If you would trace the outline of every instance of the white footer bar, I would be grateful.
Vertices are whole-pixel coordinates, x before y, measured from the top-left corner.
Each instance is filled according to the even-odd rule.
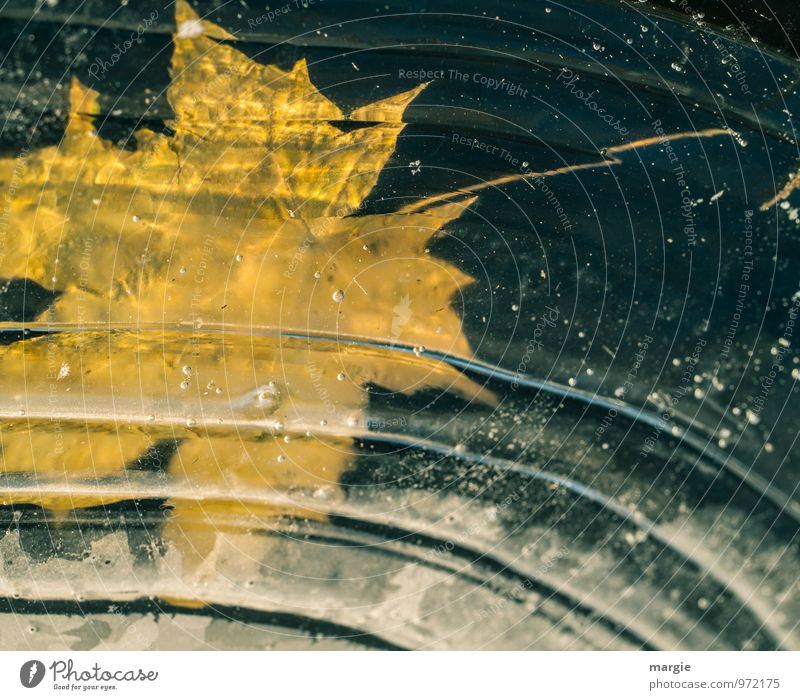
[[[800,698],[800,652],[409,652],[6,652],[0,653],[0,697],[18,698],[85,697],[142,698],[232,698],[231,692],[252,697],[274,697],[285,693],[287,697],[359,700],[426,700],[433,698],[497,700],[507,698],[578,697],[577,693],[588,693],[587,697],[619,700],[651,698]]]

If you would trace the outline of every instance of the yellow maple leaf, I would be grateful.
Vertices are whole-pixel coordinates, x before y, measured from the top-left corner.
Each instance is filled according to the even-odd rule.
[[[0,426],[0,470],[7,478],[2,501],[32,503],[59,512],[154,495],[135,469],[157,452],[165,455],[170,483],[158,493],[172,497],[171,538],[198,568],[214,549],[219,525],[226,517],[246,527],[280,514],[322,516],[308,499],[295,506],[276,494],[334,488],[353,459],[352,435],[366,432],[367,383],[406,393],[429,387],[449,388],[467,397],[492,402],[492,396],[445,363],[409,354],[392,363],[365,344],[338,344],[355,339],[419,346],[462,357],[472,356],[452,299],[471,279],[451,264],[428,254],[429,241],[473,201],[437,203],[421,211],[355,216],[376,182],[403,128],[402,113],[424,86],[344,113],[312,84],[304,60],[288,71],[257,64],[228,44],[233,36],[198,17],[185,1],[178,1],[168,99],[175,115],[168,134],[139,129],[134,151],[120,150],[97,134],[94,121],[101,112],[99,94],[72,80],[68,123],[61,144],[27,154],[22,176],[16,159],[0,159],[0,181],[16,179],[8,222],[16,246],[0,260],[0,278],[30,280],[53,292],[55,299],[36,322],[59,332],[0,347],[0,391],[15,405]],[[370,122],[363,128],[341,130],[337,121]]]

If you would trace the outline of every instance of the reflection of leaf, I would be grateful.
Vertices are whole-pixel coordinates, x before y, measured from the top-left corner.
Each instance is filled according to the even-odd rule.
[[[400,336],[404,327],[408,324],[412,316],[411,305],[411,297],[405,294],[401,299],[399,304],[393,307],[394,316],[392,320],[391,337],[392,340],[397,340]]]
[[[406,393],[425,387],[451,388],[467,397],[491,398],[446,364],[413,359],[389,365],[380,355],[340,348],[338,352],[279,344],[256,350],[241,329],[278,330],[285,334],[364,338],[391,343],[396,306],[413,297],[416,312],[403,319],[403,341],[455,355],[471,356],[451,301],[471,278],[427,251],[430,239],[472,202],[438,204],[419,212],[361,216],[356,215],[394,150],[405,108],[424,86],[359,108],[346,115],[312,84],[304,60],[288,71],[255,63],[225,42],[234,37],[198,17],[183,0],[176,4],[177,23],[168,100],[174,111],[169,134],[137,130],[135,151],[119,150],[96,133],[95,119],[101,114],[99,94],[72,80],[68,125],[61,144],[26,155],[24,169],[13,159],[0,160],[0,180],[15,183],[8,224],[16,241],[14,253],[1,258],[0,278],[30,280],[55,293],[54,301],[38,318],[45,323],[129,328],[134,332],[68,332],[29,340],[2,348],[2,393],[27,414],[2,426],[2,472],[34,475],[42,489],[11,488],[5,500],[34,502],[57,511],[106,503],[126,496],[93,495],[89,485],[131,469],[164,440],[177,446],[167,466],[173,482],[212,492],[246,493],[249,489],[330,486],[350,461],[351,434],[361,426],[368,382]],[[233,496],[192,505],[177,501],[171,523],[179,529],[190,515],[212,520],[224,511],[260,518],[293,511],[289,508],[233,506]],[[285,425],[327,425],[326,430],[284,442]],[[186,547],[207,556],[214,534],[192,535]],[[70,365],[70,375],[55,381],[52,364]],[[360,128],[340,130],[335,124],[350,119]],[[255,419],[258,429],[242,432],[239,425]],[[63,482],[61,492],[47,490],[48,483]],[[224,427],[209,428],[211,418]]]

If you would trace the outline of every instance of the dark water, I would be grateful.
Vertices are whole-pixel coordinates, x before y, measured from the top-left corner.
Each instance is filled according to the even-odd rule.
[[[104,393],[85,380],[82,395],[50,400],[45,364],[15,375],[6,354],[0,374],[0,412],[4,436],[151,435],[150,447],[119,469],[95,465],[94,478],[76,480],[48,469],[48,447],[31,470],[4,461],[0,533],[2,606],[0,645],[5,648],[231,648],[800,649],[797,418],[800,194],[783,189],[799,166],[794,119],[800,75],[791,44],[798,8],[782,8],[783,36],[772,23],[753,27],[758,43],[731,19],[672,4],[595,2],[490,4],[340,3],[326,0],[273,15],[251,3],[201,3],[197,10],[238,37],[237,48],[258,63],[288,69],[305,57],[313,84],[345,111],[432,81],[403,114],[407,125],[357,217],[394,212],[421,199],[464,189],[479,197],[430,244],[431,254],[474,278],[451,301],[472,354],[414,347],[414,339],[335,336],[283,328],[204,328],[202,341],[255,364],[281,353],[284,375],[345,356],[381,371],[361,384],[358,419],[343,414],[348,401],[332,394],[333,407],[298,408],[277,428],[265,412],[249,412],[256,380],[234,396],[177,398],[159,385]],[[172,48],[173,8],[152,4],[159,18],[115,64],[90,72],[151,13],[151,4],[120,7],[60,0],[33,13],[29,2],[8,2],[0,7],[0,99],[5,113],[0,140],[6,159],[60,142],[66,121],[68,81],[73,75],[101,93],[99,135],[133,151],[136,128],[160,129],[172,115],[165,94]],[[315,456],[264,488],[196,471],[174,455],[209,436],[259,445],[274,437],[342,442],[346,465],[326,483],[305,477],[319,465]],[[182,326],[91,329],[48,323],[46,311],[63,290],[7,278],[0,304],[4,348],[51,342],[62,352],[88,338],[127,353],[127,342],[181,344]],[[404,372],[437,373],[443,367],[485,392],[483,401],[451,384],[398,392],[388,378]],[[42,508],[41,493],[73,498],[74,509]],[[166,349],[135,360],[157,368],[166,362]],[[26,255],[6,236],[4,255]]]

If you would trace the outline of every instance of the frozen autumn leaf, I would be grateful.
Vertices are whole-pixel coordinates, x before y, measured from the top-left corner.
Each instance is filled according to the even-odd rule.
[[[414,298],[414,313],[403,316],[402,342],[468,358],[472,353],[450,301],[471,279],[448,262],[432,258],[426,250],[432,237],[464,211],[471,198],[385,215],[355,215],[396,147],[404,110],[424,86],[344,113],[312,84],[304,60],[288,71],[255,63],[226,42],[234,38],[178,1],[168,100],[174,112],[169,134],[137,130],[135,151],[121,150],[98,135],[99,94],[72,80],[68,123],[61,144],[27,154],[23,170],[15,158],[0,161],[0,180],[16,182],[8,223],[16,246],[0,261],[0,278],[29,280],[52,292],[53,300],[36,321],[60,332],[2,347],[2,392],[9,403],[0,435],[2,473],[18,478],[3,489],[3,502],[36,504],[60,512],[142,497],[170,497],[172,538],[187,555],[202,561],[215,548],[217,520],[233,513],[244,521],[288,513],[321,516],[326,508],[298,505],[275,495],[288,490],[334,489],[352,459],[352,436],[364,431],[368,382],[407,394],[430,386],[491,402],[491,396],[445,363],[410,355],[391,363],[369,347],[307,341],[307,337],[395,342],[397,308]],[[133,476],[154,468],[169,473],[169,487]],[[349,120],[370,126],[343,130],[336,125]]]

